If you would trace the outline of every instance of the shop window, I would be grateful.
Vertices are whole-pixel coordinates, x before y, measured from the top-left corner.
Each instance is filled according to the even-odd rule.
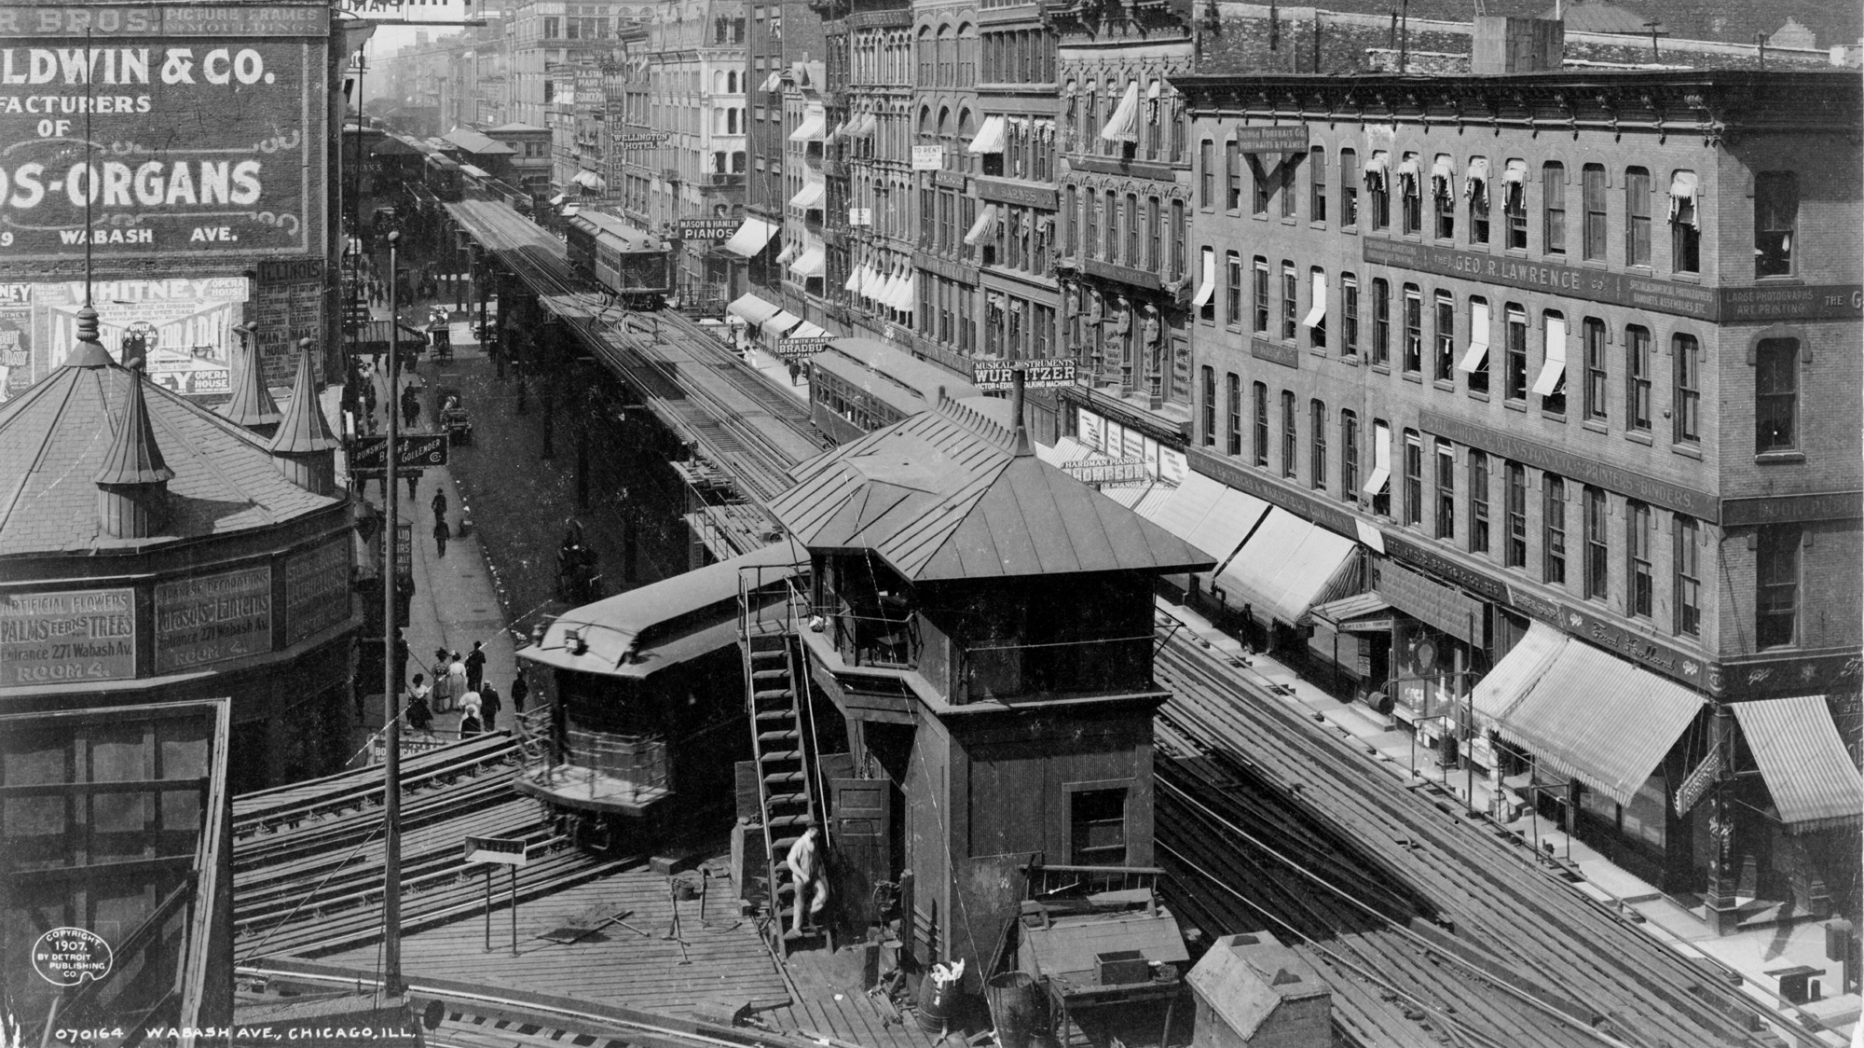
[[[1119,866],[1125,863],[1127,855],[1125,824],[1125,809],[1127,794],[1126,789],[1096,789],[1070,791],[1071,864],[1086,866]]]
[[[1756,606],[1756,642],[1759,650],[1792,645],[1796,639],[1796,618],[1802,532],[1797,526],[1762,526],[1758,537],[1756,574],[1758,586]]]
[[[1680,635],[1699,636],[1701,619],[1700,588],[1700,524],[1692,518],[1678,514],[1672,518],[1673,562],[1673,603],[1674,613],[1673,632]]]
[[[1799,192],[1794,172],[1760,172],[1755,177],[1755,277],[1792,275],[1793,270],[1792,252],[1799,202]]]
[[[1490,526],[1490,460],[1486,453],[1473,449],[1468,452],[1470,525],[1469,546],[1472,553],[1488,553],[1491,547]]]
[[[1761,339],[1756,348],[1755,410],[1756,426],[1755,454],[1792,451],[1798,447],[1796,431],[1798,340],[1789,338]]]

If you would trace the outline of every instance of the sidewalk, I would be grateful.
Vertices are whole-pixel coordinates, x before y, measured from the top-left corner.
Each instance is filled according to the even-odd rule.
[[[1815,1035],[1820,1042],[1836,1046],[1851,1044],[1860,1032],[1860,996],[1842,994],[1840,965],[1824,958],[1824,922],[1808,919],[1779,921],[1771,910],[1751,915],[1734,934],[1718,937],[1711,932],[1702,907],[1670,897],[1617,865],[1580,840],[1563,832],[1558,821],[1539,817],[1528,804],[1520,817],[1497,824],[1530,846],[1543,845],[1535,863],[1605,908],[1615,910],[1679,953],[1739,973],[1743,992],[1767,1008],[1814,1019],[1825,1029]],[[1307,714],[1303,719],[1356,742],[1401,787],[1434,792],[1494,816],[1493,795],[1487,776],[1474,775],[1472,800],[1467,768],[1445,772],[1434,748],[1414,740],[1393,718],[1360,704],[1340,702],[1273,657],[1249,650],[1190,607],[1157,600],[1158,614],[1180,622],[1179,634],[1201,642],[1230,665],[1235,675]],[[1823,970],[1824,999],[1801,1005],[1788,1004],[1776,994],[1777,980],[1766,972],[1802,965]],[[1520,795],[1504,787],[1506,807],[1522,808]]]

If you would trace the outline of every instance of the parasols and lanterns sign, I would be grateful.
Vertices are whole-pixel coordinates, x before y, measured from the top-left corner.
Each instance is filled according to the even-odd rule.
[[[99,262],[155,254],[231,259],[313,253],[322,241],[322,185],[326,163],[324,122],[328,9],[284,4],[237,7],[159,7],[97,4],[82,8],[0,8],[0,35],[16,46],[0,48],[0,83],[21,86],[0,96],[0,252],[18,262],[77,260],[91,249]]]

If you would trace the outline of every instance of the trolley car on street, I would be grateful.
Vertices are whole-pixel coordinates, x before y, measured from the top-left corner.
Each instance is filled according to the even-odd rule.
[[[629,226],[620,219],[591,210],[583,210],[566,223],[567,258],[573,270],[618,297],[627,308],[638,310],[656,310],[662,307],[670,290],[670,246],[667,241]]]

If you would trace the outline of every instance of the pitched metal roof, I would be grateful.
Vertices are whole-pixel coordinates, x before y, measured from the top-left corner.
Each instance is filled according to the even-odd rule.
[[[221,415],[238,425],[249,428],[277,424],[282,417],[264,381],[263,370],[257,355],[256,336],[241,339],[242,345],[238,352],[238,363],[235,369],[231,399],[218,410]]]
[[[944,398],[933,409],[872,433],[796,468],[797,485],[771,502],[771,511],[792,535],[811,549],[871,550],[907,579],[919,581],[1127,570],[1160,573],[1214,567],[1212,558],[1031,454],[1014,455],[1014,433],[980,411]]]
[[[99,484],[132,485],[161,483],[173,478],[173,471],[168,469],[150,426],[143,391],[147,384],[139,370],[131,370],[121,415],[116,419],[115,433],[102,465],[92,480]]]
[[[474,154],[491,154],[508,155],[516,152],[511,146],[495,140],[480,132],[465,128],[455,128],[442,137],[444,142]]]
[[[338,499],[314,495],[279,474],[263,439],[158,384],[143,382],[140,387],[151,442],[161,449],[162,467],[170,470],[168,516],[161,535],[142,539],[111,539],[97,523],[97,490],[90,482],[105,470],[137,374],[113,365],[95,367],[63,366],[0,408],[0,555],[125,549],[269,526],[335,505]]]
[[[307,347],[300,355],[291,398],[282,421],[270,444],[270,451],[275,454],[307,454],[332,450],[337,447],[338,442],[330,430],[320,405],[311,372],[310,354]]]
[[[1847,753],[1823,696],[1805,696],[1730,704],[1781,818],[1789,832],[1803,832],[1857,823],[1864,812],[1864,781]]]

